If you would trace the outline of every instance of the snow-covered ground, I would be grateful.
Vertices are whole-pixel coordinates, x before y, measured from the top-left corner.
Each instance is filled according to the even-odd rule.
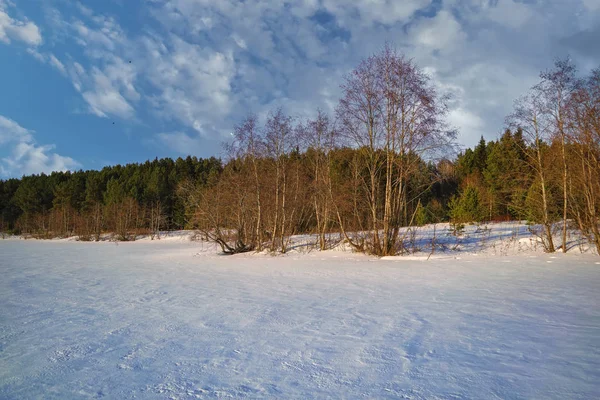
[[[475,243],[471,234],[457,245],[463,252],[437,251],[427,260],[427,252],[404,258],[378,259],[342,251],[291,253],[285,256],[256,255],[218,256],[210,245],[185,241],[185,235],[174,235],[159,241],[81,243],[73,241],[0,240],[0,399],[128,398],[173,399],[202,398],[291,398],[524,399],[600,399],[600,256],[576,252],[548,255],[518,247],[532,241],[506,229],[507,248]],[[457,238],[446,237],[449,249]]]

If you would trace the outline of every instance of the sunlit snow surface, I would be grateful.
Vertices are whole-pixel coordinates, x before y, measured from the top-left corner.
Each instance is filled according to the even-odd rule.
[[[512,399],[600,399],[600,257],[591,255],[526,253],[510,256],[470,255],[382,260],[341,251],[315,252],[274,257],[266,255],[220,256],[200,244],[181,240],[141,241],[133,243],[84,243],[68,241],[0,240],[0,399],[133,398],[168,399],[209,398],[301,398]]]

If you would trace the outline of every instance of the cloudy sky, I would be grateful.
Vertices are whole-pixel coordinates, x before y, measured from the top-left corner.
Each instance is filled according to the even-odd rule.
[[[459,129],[459,142],[471,147],[481,135],[493,140],[502,132],[504,116],[509,112],[513,101],[535,82],[540,70],[550,67],[555,57],[571,56],[583,74],[600,65],[600,0],[242,0],[114,0],[92,1],[54,0],[0,0],[0,178],[64,169],[97,169],[108,164],[135,162],[161,157],[220,155],[221,143],[228,138],[233,126],[249,113],[263,114],[279,105],[296,117],[311,116],[317,108],[332,112],[337,102],[342,76],[388,41],[417,62],[443,90],[454,94],[450,122]]]

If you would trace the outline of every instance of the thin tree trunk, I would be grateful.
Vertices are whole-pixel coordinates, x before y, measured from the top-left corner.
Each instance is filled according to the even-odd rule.
[[[563,176],[563,218],[562,241],[562,252],[565,253],[567,252],[567,222],[568,192],[568,186],[567,184],[568,174],[566,158],[565,142],[565,138],[564,134],[561,134],[562,140],[561,142],[562,146]]]
[[[285,246],[284,242],[286,226],[286,200],[287,182],[287,178],[284,170],[282,181],[283,179],[282,190],[282,203],[281,224],[280,235],[281,251],[285,253]]]
[[[252,159],[254,174],[256,189],[256,194],[257,214],[255,246],[258,252],[262,250],[262,222],[261,224],[262,218],[261,196],[259,178],[257,164],[256,166],[256,161],[253,154]]]
[[[546,235],[546,250],[551,253],[555,252],[555,249],[553,241],[552,234],[551,224],[549,220],[548,203],[547,198],[545,177],[543,171],[542,166],[541,153],[539,147],[539,141],[536,145],[536,149],[538,162],[538,172],[540,180],[541,186],[543,211],[543,224],[545,229]]]
[[[276,241],[278,230],[279,214],[278,216],[279,208],[279,195],[280,189],[279,184],[280,176],[279,163],[279,159],[276,162],[276,168],[275,191],[275,201],[274,214],[273,227],[271,235],[271,251],[275,251],[276,245]]]

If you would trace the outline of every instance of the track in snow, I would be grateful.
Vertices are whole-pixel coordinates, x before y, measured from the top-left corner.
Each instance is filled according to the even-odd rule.
[[[600,397],[600,268],[597,257],[582,255],[525,255],[510,257],[465,256],[460,259],[402,260],[384,261],[344,252],[314,253],[281,257],[247,255],[228,257],[198,252],[198,245],[184,242],[89,243],[0,240],[0,399],[54,398],[284,398],[345,398],[352,397],[421,399],[476,398],[526,398],[585,399]]]

